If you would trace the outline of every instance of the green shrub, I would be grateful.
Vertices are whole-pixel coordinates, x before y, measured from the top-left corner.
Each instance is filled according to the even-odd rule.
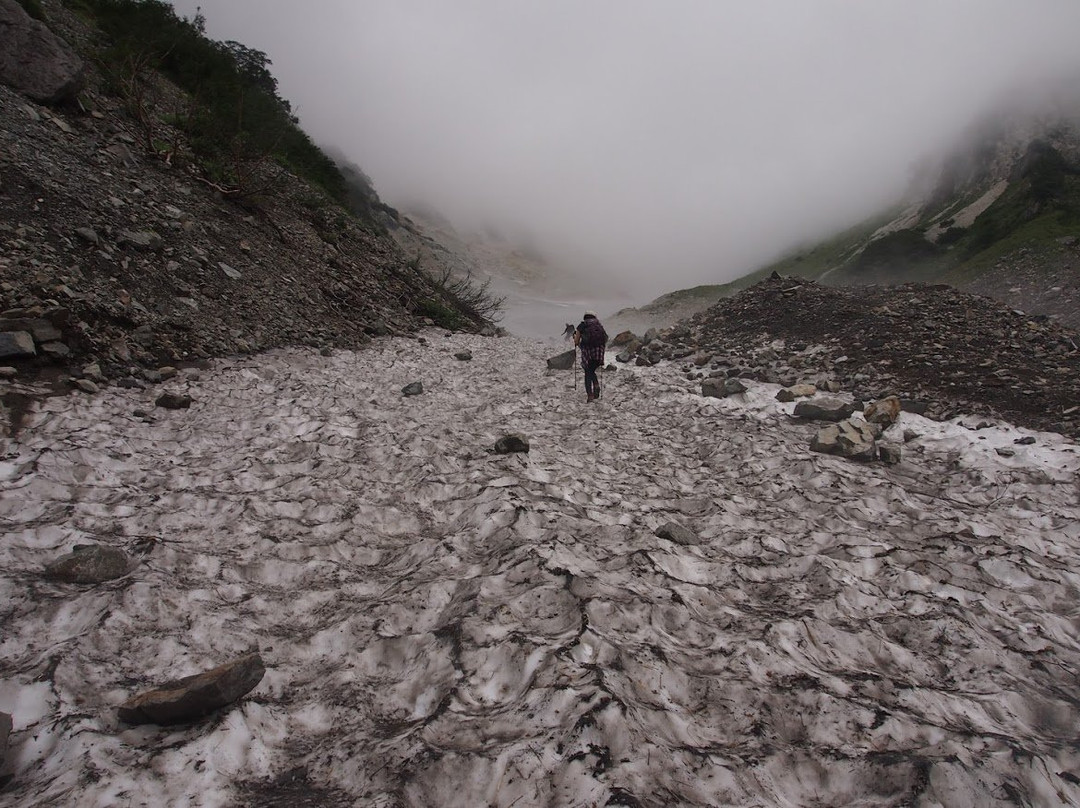
[[[47,21],[47,17],[39,1],[40,0],[18,0],[19,3],[31,18],[41,21]]]
[[[99,55],[111,87],[124,96],[138,93],[150,70],[158,70],[190,95],[194,102],[189,114],[178,121],[189,137],[192,150],[211,180],[242,194],[241,186],[252,181],[250,165],[273,161],[321,187],[340,204],[348,201],[345,181],[334,162],[316,146],[300,128],[288,102],[279,96],[277,82],[269,70],[271,63],[266,54],[233,41],[217,42],[206,37],[201,13],[192,20],[180,18],[165,0],[68,0],[91,14],[110,42]]]

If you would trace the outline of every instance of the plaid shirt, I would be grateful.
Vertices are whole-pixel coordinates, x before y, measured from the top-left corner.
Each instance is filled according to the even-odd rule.
[[[605,345],[587,346],[583,344],[579,344],[582,366],[587,368],[602,365],[605,358]],[[586,321],[582,321],[577,328],[579,338],[583,338],[585,334]]]
[[[590,365],[598,365],[604,363],[605,353],[605,347],[601,345],[592,347],[580,346],[581,360],[582,367],[587,367]]]

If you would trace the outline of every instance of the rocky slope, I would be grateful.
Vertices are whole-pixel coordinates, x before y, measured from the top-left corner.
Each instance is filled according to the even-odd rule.
[[[137,385],[161,366],[291,344],[357,347],[374,335],[410,333],[431,316],[445,315],[457,325],[480,328],[462,317],[376,223],[352,216],[311,185],[280,171],[270,191],[242,204],[224,198],[194,166],[147,153],[141,128],[119,99],[107,94],[89,59],[97,44],[96,33],[59,3],[45,3],[49,22],[83,50],[85,77],[82,93],[62,106],[46,106],[0,84],[0,333],[0,361],[20,374],[54,370],[98,384],[107,379]]]
[[[900,286],[831,288],[801,278],[773,276],[674,327],[648,335],[647,341],[633,341],[619,358],[649,364],[664,360],[686,362],[685,371],[697,379],[713,375],[744,377],[788,385],[804,381],[851,392],[860,400],[899,395],[909,408],[940,418],[966,412],[1004,417],[1016,423],[1075,436],[1080,435],[1080,334],[1044,316],[1032,316],[1010,309],[989,298],[962,292],[946,285],[905,284]]]

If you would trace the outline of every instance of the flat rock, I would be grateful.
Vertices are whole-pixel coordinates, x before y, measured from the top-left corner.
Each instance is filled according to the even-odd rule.
[[[238,700],[257,686],[266,671],[259,653],[251,653],[202,673],[169,682],[131,698],[118,708],[118,717],[127,724],[145,724],[149,723],[167,725],[195,720]]]
[[[701,392],[703,396],[708,397],[722,398],[741,393],[747,391],[745,385],[738,379],[733,377],[729,378],[718,378],[707,378],[702,381],[702,385]]]
[[[27,331],[0,332],[0,357],[9,357],[18,358],[31,357],[37,355],[33,336]]]
[[[402,388],[402,395],[408,397],[422,394],[424,390],[422,382],[416,381],[417,382],[412,382],[406,385]]]
[[[817,389],[814,385],[808,384],[796,384],[781,389],[776,396],[777,400],[785,403],[793,401],[798,398],[803,398],[812,396],[816,394]]]
[[[498,454],[521,453],[528,453],[530,449],[530,444],[527,437],[519,433],[512,433],[503,436],[496,441],[494,449]]]
[[[682,545],[690,546],[703,544],[702,539],[689,529],[674,521],[670,521],[658,527],[655,532],[656,536],[673,542]]]
[[[814,420],[820,420],[838,422],[848,418],[854,413],[855,408],[852,404],[838,399],[823,398],[813,401],[801,401],[797,403],[794,412],[794,416]]]
[[[74,548],[72,552],[48,564],[44,570],[47,578],[73,583],[99,583],[121,577],[129,572],[131,565],[131,560],[127,554],[116,548],[103,545],[79,545]]]
[[[172,391],[166,391],[159,395],[155,402],[156,406],[168,409],[188,409],[194,401],[189,394],[183,394]]]
[[[554,356],[547,359],[547,368],[555,370],[564,370],[572,368],[575,362],[577,351],[572,349]]]
[[[160,250],[164,245],[164,241],[161,236],[152,231],[121,231],[118,238],[119,243],[129,245],[139,250],[152,251]]]
[[[466,351],[461,351],[454,354],[455,358],[460,361],[471,361],[473,358],[471,351],[465,350]]]

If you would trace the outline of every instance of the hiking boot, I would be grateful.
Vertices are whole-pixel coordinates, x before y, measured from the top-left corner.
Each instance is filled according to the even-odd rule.
[[[591,403],[594,399],[594,395],[591,393],[587,393],[587,400],[586,398],[587,403]]]

